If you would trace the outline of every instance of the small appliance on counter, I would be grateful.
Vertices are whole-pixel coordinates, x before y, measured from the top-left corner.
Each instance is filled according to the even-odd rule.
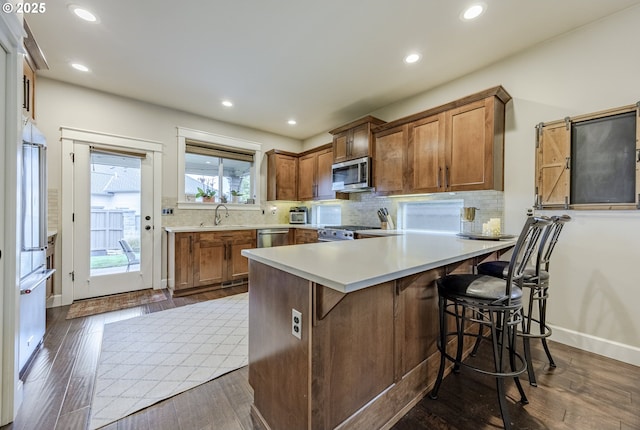
[[[309,211],[308,207],[301,206],[299,207],[291,207],[289,213],[289,220],[290,224],[306,224],[310,222]]]

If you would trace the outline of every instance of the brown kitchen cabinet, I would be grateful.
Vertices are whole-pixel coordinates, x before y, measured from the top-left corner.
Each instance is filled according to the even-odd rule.
[[[313,229],[308,229],[296,228],[294,235],[295,239],[294,243],[297,244],[314,243],[318,243],[318,234],[317,230]]]
[[[502,87],[496,87],[433,109],[388,123],[375,129],[373,148],[374,163],[373,168],[374,185],[377,193],[381,195],[503,189],[504,104],[511,98]]]
[[[174,276],[174,293],[183,293],[193,289],[195,293],[204,289],[211,290],[233,285],[237,285],[240,281],[245,281],[248,277],[248,260],[240,254],[242,250],[256,247],[256,230],[235,230],[233,231],[195,232],[175,233],[174,246],[173,270]]]
[[[57,233],[53,233],[48,235],[47,239],[46,260],[46,269],[55,269],[55,245],[57,237]],[[54,276],[52,275],[47,278],[46,285],[46,297],[47,299],[54,294]]]
[[[333,162],[333,154],[331,144],[327,144],[311,152],[302,154],[299,158],[298,163],[298,200],[308,200],[331,199],[335,198],[335,193],[332,189],[332,171],[331,166]]]
[[[268,162],[267,173],[267,200],[271,201],[280,200],[298,200],[297,195],[298,171],[298,155],[284,151],[276,150],[271,150],[266,153]]]
[[[35,120],[35,89],[36,81],[35,66],[33,66],[27,54],[23,61],[23,78],[22,82],[23,86],[23,103],[22,107],[24,116],[28,117]]]
[[[374,141],[373,174],[375,190],[380,194],[399,194],[404,192],[405,188],[404,171],[405,171],[408,134],[407,125],[401,125],[376,134]]]
[[[372,116],[368,116],[328,132],[333,135],[333,161],[336,163],[371,155],[371,147],[373,135],[372,128],[386,122]]]

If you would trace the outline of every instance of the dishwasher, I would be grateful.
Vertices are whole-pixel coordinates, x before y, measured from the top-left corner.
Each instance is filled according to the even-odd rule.
[[[289,245],[289,228],[273,228],[271,229],[261,229],[257,230],[257,248],[272,247],[281,246],[285,245]]]

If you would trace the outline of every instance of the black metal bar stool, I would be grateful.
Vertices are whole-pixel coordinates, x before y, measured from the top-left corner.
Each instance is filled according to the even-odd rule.
[[[552,222],[545,228],[539,243],[535,265],[525,270],[522,286],[529,289],[529,298],[527,306],[523,310],[523,316],[522,331],[517,332],[518,336],[523,337],[524,353],[528,368],[529,381],[531,385],[537,386],[531,355],[530,338],[540,338],[551,367],[555,368],[556,366],[547,343],[547,339],[553,332],[546,322],[546,313],[549,283],[549,264],[551,256],[565,223],[572,219],[567,215],[550,217]],[[477,266],[477,273],[502,278],[507,276],[508,261],[495,261],[483,263]],[[537,308],[537,319],[534,313],[534,308]],[[538,327],[537,333],[531,329]]]
[[[547,217],[529,217],[526,222],[513,250],[512,258],[508,264],[507,275],[505,279],[479,274],[462,274],[445,276],[437,280],[439,299],[439,314],[440,334],[437,346],[441,357],[438,375],[430,397],[436,399],[443,379],[446,359],[454,363],[453,371],[457,373],[462,366],[496,378],[497,391],[501,414],[505,429],[511,429],[511,424],[508,416],[504,378],[513,378],[521,396],[521,402],[525,404],[528,402],[518,376],[526,371],[526,360],[516,352],[516,335],[517,327],[522,321],[522,284],[527,264],[535,250],[544,228],[552,222]],[[479,334],[465,331],[466,323],[477,323],[482,328],[489,328],[493,351],[493,366],[476,366],[462,361],[465,335],[476,338]],[[456,357],[447,352],[448,338],[457,338]],[[448,331],[448,320],[452,316],[455,320],[455,331]]]

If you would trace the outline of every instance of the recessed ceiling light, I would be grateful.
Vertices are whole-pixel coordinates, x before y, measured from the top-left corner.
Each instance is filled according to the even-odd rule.
[[[486,5],[483,3],[477,3],[473,5],[464,10],[462,14],[461,15],[461,19],[466,20],[472,20],[480,16],[486,9]]]
[[[232,102],[228,100],[224,100],[223,102],[222,100],[222,105],[226,107],[232,107],[233,105],[233,103]]]
[[[291,125],[296,125],[297,123],[297,121],[293,119],[289,119],[291,120],[288,120],[288,124]]]
[[[77,63],[72,63],[71,66],[75,69],[84,72],[88,72],[89,70],[89,68],[84,65]]]
[[[404,58],[404,62],[408,64],[410,64],[415,63],[419,61],[421,57],[420,54],[414,53],[408,55]]]
[[[69,8],[76,16],[86,21],[91,22],[97,22],[98,20],[96,15],[89,11],[85,9],[75,5],[70,5]]]

